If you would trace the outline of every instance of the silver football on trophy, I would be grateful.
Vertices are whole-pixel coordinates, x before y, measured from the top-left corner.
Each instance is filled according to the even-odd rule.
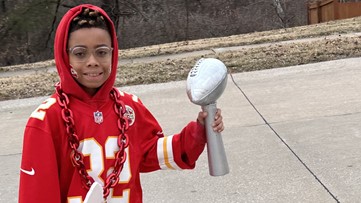
[[[187,87],[186,87],[188,98],[194,103],[203,106],[213,103],[219,98],[225,89],[227,82],[227,69],[224,63],[218,59],[212,58],[202,58],[196,62],[196,63],[190,71],[188,75],[187,82]]]

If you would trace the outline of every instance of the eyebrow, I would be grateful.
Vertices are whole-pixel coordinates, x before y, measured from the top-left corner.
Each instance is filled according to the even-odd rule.
[[[101,45],[97,45],[96,48],[105,46],[108,47],[112,47],[107,45],[108,44],[99,44]]]
[[[80,47],[88,49],[88,47],[84,45],[76,45],[67,49],[72,49],[78,47]],[[108,44],[98,44],[100,45],[96,45],[95,48],[95,49],[101,47],[112,47],[107,45]]]

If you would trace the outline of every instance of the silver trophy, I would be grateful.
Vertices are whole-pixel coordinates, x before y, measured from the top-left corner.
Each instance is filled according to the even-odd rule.
[[[212,125],[217,110],[216,101],[222,94],[227,84],[227,69],[223,62],[214,58],[201,58],[189,72],[187,80],[187,94],[192,103],[202,106],[202,110],[208,112],[208,114],[205,120],[206,133],[207,137],[207,148],[209,171],[211,176],[221,176],[229,173],[229,168],[225,152],[221,134],[213,131]]]
[[[104,198],[103,197],[103,188],[98,182],[94,182],[87,193],[86,197],[85,198],[84,203],[98,203],[105,202]]]

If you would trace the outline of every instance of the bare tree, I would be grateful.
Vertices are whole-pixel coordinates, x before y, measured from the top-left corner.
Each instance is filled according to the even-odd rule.
[[[0,3],[0,12],[1,10],[0,15],[6,12],[6,9],[5,0],[1,0]]]
[[[283,26],[284,27],[288,27],[288,25],[285,12],[281,2],[281,0],[272,0],[272,2],[275,8],[276,12],[276,14],[281,22]]]
[[[307,24],[307,13],[306,0],[191,0],[87,0],[87,2],[103,8],[109,15],[114,22],[119,39],[119,48],[128,48],[180,41],[185,41],[204,38],[225,36],[302,25]],[[83,0],[0,0],[0,65],[9,65],[18,63],[31,62],[52,58],[52,44],[54,40],[55,29],[61,18],[68,9],[85,2]]]
[[[51,40],[52,34],[54,33],[56,25],[58,11],[60,6],[61,0],[57,0],[56,3],[55,9],[53,17],[53,20],[51,26],[51,30],[49,31],[47,39],[45,44],[46,48]]]

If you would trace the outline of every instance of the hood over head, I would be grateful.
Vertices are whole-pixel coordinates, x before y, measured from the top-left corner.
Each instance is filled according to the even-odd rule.
[[[114,84],[115,80],[118,61],[118,43],[116,33],[113,22],[104,10],[96,6],[89,4],[82,4],[71,9],[63,16],[58,26],[55,37],[54,48],[54,53],[55,61],[57,69],[60,79],[60,84],[62,89],[68,96],[75,97],[88,103],[102,103],[110,99],[110,92]],[[82,12],[84,8],[88,8],[92,10],[97,10],[104,18],[108,25],[109,30],[111,37],[113,50],[112,57],[112,62],[111,73],[109,77],[105,82],[100,88],[95,95],[91,96],[81,87],[73,77],[71,73],[71,66],[70,66],[67,48],[67,44],[69,36],[69,31],[70,25],[73,19]]]

